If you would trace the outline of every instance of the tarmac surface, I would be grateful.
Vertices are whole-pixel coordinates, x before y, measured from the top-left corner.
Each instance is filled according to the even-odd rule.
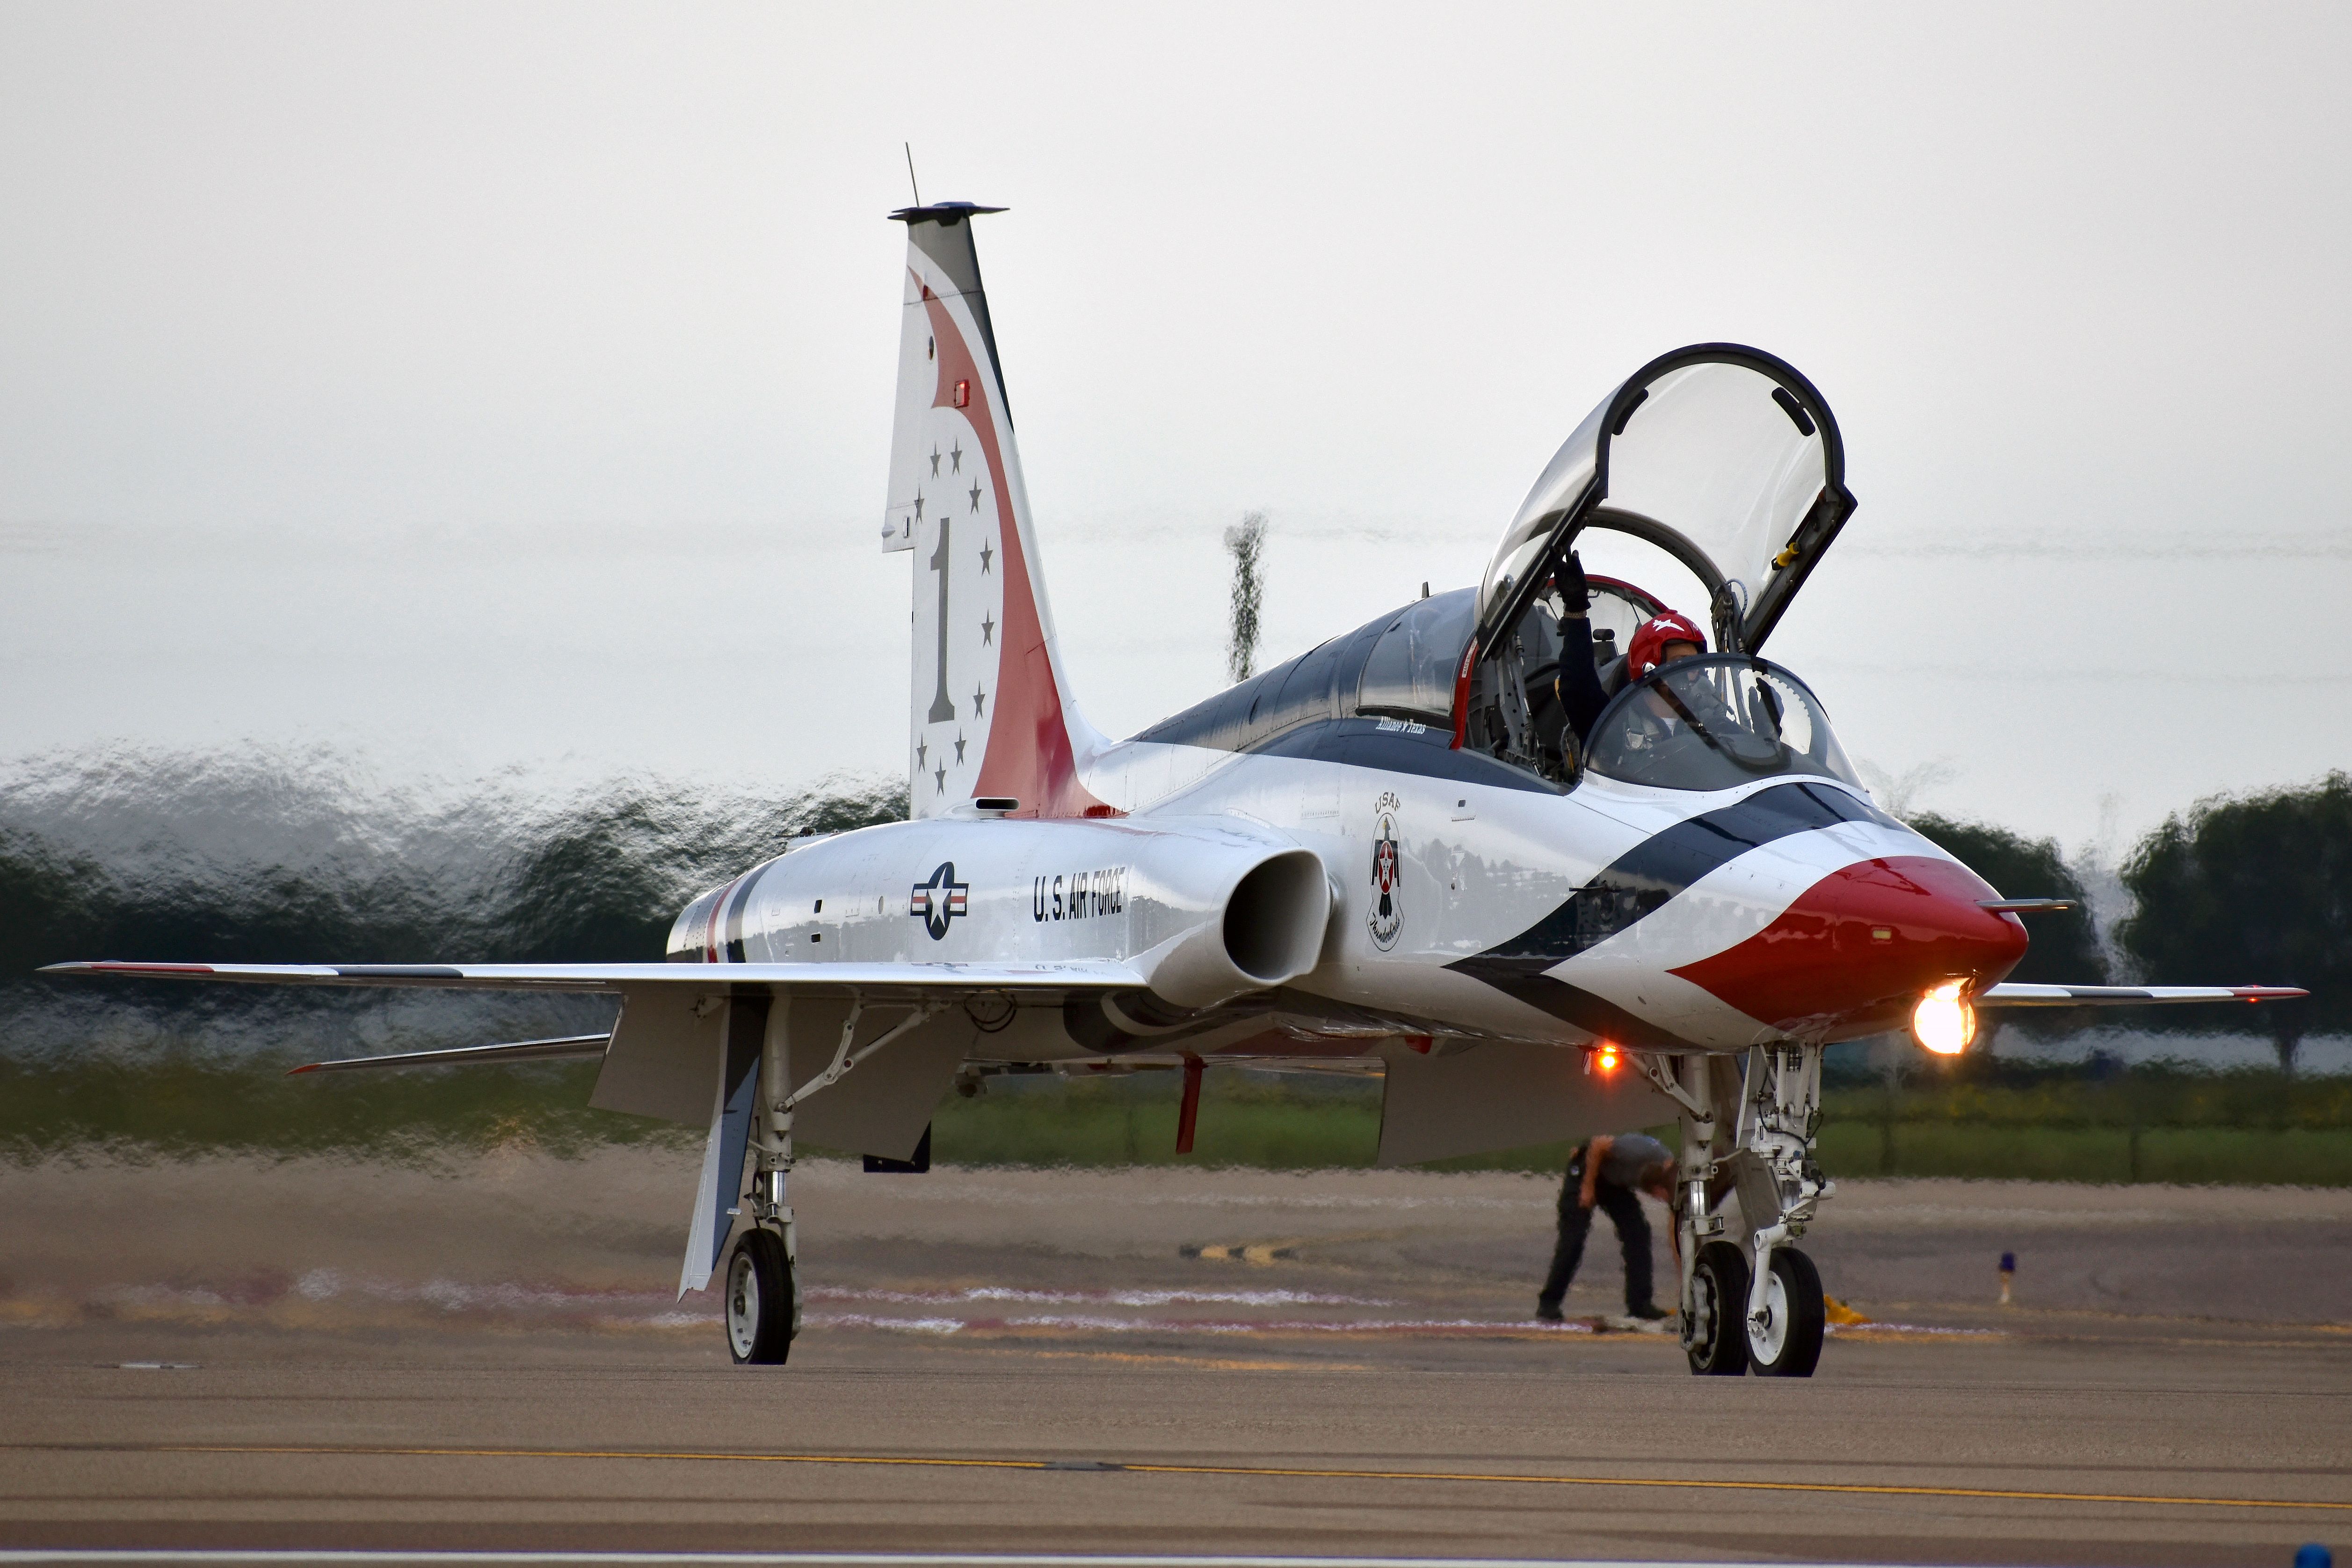
[[[795,1174],[808,1324],[786,1368],[730,1367],[709,1295],[674,1296],[694,1155],[623,1149],[569,1163],[519,1149],[435,1173],[312,1160],[50,1163],[0,1177],[0,1547],[1131,1553],[1948,1563],[2288,1563],[2299,1542],[2352,1542],[2352,1192],[1904,1182],[1846,1184],[1805,1244],[1859,1321],[1837,1329],[1810,1382],[1692,1378],[1671,1336],[1612,1328],[1621,1280],[1609,1227],[1598,1226],[1564,1326],[1528,1320],[1550,1239],[1552,1186],[1518,1176],[1407,1173],[952,1172],[884,1177],[814,1163]],[[2016,1303],[1999,1307],[1995,1261],[2017,1253]]]

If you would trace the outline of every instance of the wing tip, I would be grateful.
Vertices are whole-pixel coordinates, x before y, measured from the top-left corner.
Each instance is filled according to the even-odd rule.
[[[1979,1006],[2022,1005],[2214,1005],[2236,1002],[2256,1004],[2307,998],[2310,991],[2297,986],[2240,985],[2075,985],[2044,983],[2003,983],[1988,988],[1973,999]]]

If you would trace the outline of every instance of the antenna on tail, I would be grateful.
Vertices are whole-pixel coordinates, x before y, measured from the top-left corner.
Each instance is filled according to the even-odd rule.
[[[911,142],[901,142],[905,151],[915,206],[919,208],[922,205],[911,155]]]

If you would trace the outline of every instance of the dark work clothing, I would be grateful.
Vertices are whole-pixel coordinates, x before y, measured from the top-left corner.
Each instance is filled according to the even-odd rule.
[[[1673,1152],[1664,1143],[1645,1134],[1633,1133],[1612,1137],[1609,1151],[1601,1163],[1600,1177],[1602,1182],[1628,1188],[1637,1187],[1643,1172],[1654,1166],[1673,1162]]]
[[[1616,1226],[1623,1259],[1628,1312],[1636,1312],[1652,1306],[1654,1289],[1650,1229],[1636,1191],[1610,1179],[1607,1167],[1616,1162],[1608,1160],[1595,1185],[1595,1209],[1607,1212]],[[1539,1310],[1557,1311],[1580,1264],[1595,1210],[1582,1207],[1579,1199],[1589,1146],[1580,1148],[1569,1164],[1559,1205],[1559,1237],[1550,1269],[1538,1298]]]
[[[1563,616],[1559,623],[1561,646],[1559,665],[1559,696],[1570,728],[1580,744],[1588,740],[1591,730],[1608,700],[1595,667],[1590,617]]]

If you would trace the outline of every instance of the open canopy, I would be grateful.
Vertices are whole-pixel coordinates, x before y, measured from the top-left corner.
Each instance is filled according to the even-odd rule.
[[[1717,343],[1683,348],[1646,364],[1603,400],[1558,450],[1494,552],[1479,591],[1478,617],[1481,650],[1496,648],[1585,529],[1612,530],[1638,537],[1673,554],[1706,586],[1717,649],[1755,653],[1856,505],[1843,484],[1843,450],[1834,417],[1813,386],[1790,364],[1751,347]]]

